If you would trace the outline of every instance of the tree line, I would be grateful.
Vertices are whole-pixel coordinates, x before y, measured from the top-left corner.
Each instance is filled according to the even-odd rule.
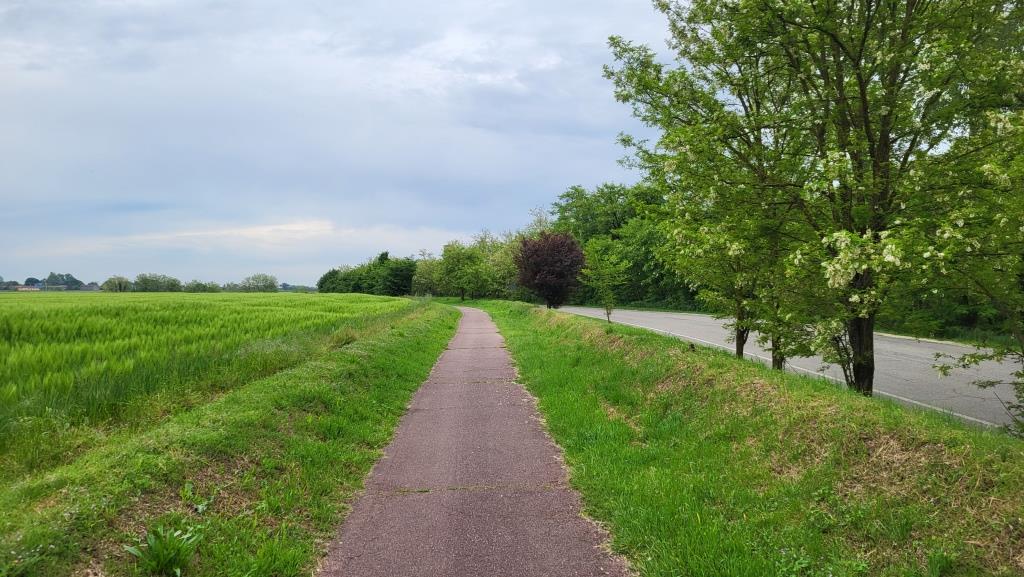
[[[5,281],[0,276],[0,290],[12,290],[20,286],[39,288],[50,288],[59,287],[63,290],[102,290],[108,292],[191,292],[195,293],[224,292],[275,292],[279,290],[290,291],[313,291],[312,287],[285,284],[279,284],[275,276],[263,273],[258,273],[247,277],[241,281],[221,284],[216,282],[195,280],[184,282],[174,277],[156,273],[140,273],[133,279],[116,275],[110,277],[102,283],[84,283],[69,273],[51,273],[45,278],[27,277],[22,285],[15,281]]]
[[[112,276],[100,285],[102,290],[109,292],[179,292],[202,293],[231,292],[276,292],[280,290],[288,290],[288,285],[279,285],[276,276],[264,273],[257,273],[249,276],[237,283],[232,282],[221,284],[211,281],[192,280],[184,283],[175,277],[156,273],[141,273],[136,276],[134,280],[121,276]]]

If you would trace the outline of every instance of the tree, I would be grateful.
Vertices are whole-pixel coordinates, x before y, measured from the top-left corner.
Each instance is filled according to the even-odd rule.
[[[36,286],[42,284],[42,282],[40,279],[33,277],[27,277],[24,282],[24,286]]]
[[[272,275],[264,273],[257,273],[243,279],[240,284],[240,288],[242,292],[278,292],[278,282],[276,277]]]
[[[69,273],[62,273],[58,274],[51,271],[45,281],[46,286],[63,286],[70,290],[80,290],[84,283]]]
[[[479,296],[485,288],[488,281],[483,264],[483,256],[477,248],[465,245],[457,240],[444,245],[439,265],[439,275],[441,287],[446,294],[458,295],[462,301],[468,296]]]
[[[439,271],[439,260],[431,253],[422,249],[416,262],[416,267],[412,281],[412,294],[421,296],[426,295],[436,295],[441,294]]]
[[[562,305],[576,285],[578,275],[584,263],[584,256],[578,242],[570,234],[564,233],[542,232],[536,238],[522,237],[516,260],[519,276],[519,283],[544,300],[548,308],[556,308]]]
[[[102,283],[101,290],[108,292],[131,292],[133,289],[133,284],[131,280],[122,276],[112,276]]]
[[[411,294],[413,289],[412,284],[416,269],[416,261],[411,258],[391,258],[386,250],[373,259],[355,267],[345,266],[333,269],[322,276],[317,285],[319,292],[352,292],[391,296],[399,296]]]
[[[630,187],[606,183],[589,190],[576,186],[564,192],[552,206],[552,213],[557,216],[552,229],[562,232],[570,232],[583,246],[593,237],[608,237],[617,245],[616,251],[631,263],[627,280],[615,290],[617,302],[637,302],[693,309],[694,296],[689,287],[660,255],[667,241],[661,223],[664,219],[666,210],[665,189],[645,182]],[[577,297],[584,302],[597,298],[586,285]]]
[[[630,202],[630,188],[619,184],[605,183],[590,191],[581,186],[573,186],[560,195],[558,200],[553,204],[552,211],[556,218],[554,225],[555,230],[572,234],[575,238],[585,245],[590,239],[599,236],[606,236],[623,226],[637,214],[635,208]]]
[[[221,292],[222,288],[217,282],[205,282],[197,280],[191,280],[183,286],[183,291],[191,293],[208,293]]]
[[[182,288],[182,284],[180,280],[176,278],[161,274],[153,273],[142,273],[137,275],[133,285],[136,292],[181,292]]]
[[[586,264],[582,270],[584,282],[592,288],[599,302],[605,311],[607,322],[611,322],[611,315],[616,303],[616,289],[626,281],[626,274],[631,264],[617,255],[615,242],[606,237],[593,237],[586,243],[584,252]]]
[[[944,293],[950,289],[971,291],[965,296],[983,299],[993,310],[999,333],[1010,338],[991,341],[990,346],[942,363],[939,369],[945,372],[956,366],[967,368],[986,360],[1009,361],[1017,367],[1006,381],[981,381],[975,383],[986,388],[1004,382],[1014,387],[1016,400],[1003,402],[1015,422],[1014,433],[1024,436],[1024,112],[1020,107],[1017,111],[992,114],[987,125],[976,127],[972,139],[993,143],[986,158],[979,159],[974,171],[960,173],[954,177],[959,189],[970,191],[969,202],[961,202],[959,211],[951,215],[926,213],[921,216],[929,233],[921,244],[928,273],[918,291]],[[1024,77],[1017,92],[1024,105]],[[967,147],[977,143],[962,143]]]
[[[731,178],[738,167],[760,179],[758,188],[748,188],[744,206],[757,207],[763,193],[791,208],[800,229],[783,251],[794,276],[817,280],[806,292],[813,300],[826,293],[832,297],[816,321],[815,343],[843,343],[849,350],[848,384],[865,395],[872,393],[874,368],[873,335],[875,320],[890,288],[921,264],[915,244],[925,237],[914,216],[929,211],[955,215],[967,195],[959,195],[934,173],[955,179],[987,152],[982,141],[962,146],[988,113],[1016,97],[1014,68],[1020,61],[1020,8],[1008,1],[922,2],[915,0],[845,0],[823,3],[768,1],[728,3],[698,0],[686,4],[663,0],[657,4],[667,16],[682,66],[665,75],[650,51],[613,38],[612,47],[621,66],[608,74],[617,82],[618,97],[629,100],[654,126],[679,125],[676,136],[658,143],[683,167],[695,148],[699,158],[718,153],[720,160],[706,164]],[[773,158],[799,170],[760,170]],[[715,129],[744,146],[731,147],[715,135]],[[948,198],[948,203],[935,202],[937,194]],[[763,94],[760,104],[748,96]],[[783,136],[793,148],[782,148]],[[776,157],[770,151],[790,150]],[[760,151],[745,161],[749,151]]]

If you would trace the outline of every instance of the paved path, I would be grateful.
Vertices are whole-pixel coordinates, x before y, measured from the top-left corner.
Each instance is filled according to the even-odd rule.
[[[971,383],[979,379],[1007,379],[1013,370],[1009,364],[986,362],[976,369],[955,371],[949,377],[942,377],[933,367],[936,353],[956,355],[974,351],[973,347],[946,342],[923,340],[875,333],[876,359],[875,392],[906,404],[950,412],[965,420],[985,425],[997,425],[1012,422],[1002,402],[1014,400],[1014,392],[1008,385],[982,390]],[[700,314],[646,311],[616,310],[611,317],[614,322],[651,329],[692,341],[733,350],[733,345],[727,341],[729,333],[723,326],[723,320]],[[830,366],[822,370],[824,363],[820,357],[793,358],[787,366],[794,371],[821,375],[842,382],[842,372],[837,366]],[[745,348],[749,357],[770,362],[770,354],[757,345],[753,334]],[[563,311],[604,319],[604,310],[590,307],[563,307]]]
[[[624,565],[603,550],[605,536],[595,525],[580,516],[579,496],[568,486],[559,448],[546,435],[531,396],[515,381],[516,374],[499,332],[484,311],[461,307],[463,314],[457,333],[412,402],[383,458],[377,464],[366,481],[366,491],[356,502],[319,572],[320,577],[502,576],[537,577],[628,575]]]

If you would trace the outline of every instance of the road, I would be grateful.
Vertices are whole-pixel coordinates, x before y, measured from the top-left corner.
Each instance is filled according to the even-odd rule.
[[[629,576],[626,564],[608,552],[605,533],[581,515],[579,495],[569,484],[560,448],[546,435],[533,399],[515,380],[516,374],[503,340],[487,314],[477,309],[464,308],[457,333],[416,395],[394,438],[366,481],[366,491],[358,498],[318,572],[319,577],[436,577],[570,577]]]
[[[1015,398],[1011,386],[1003,385],[990,389],[980,389],[970,383],[980,379],[1007,379],[1013,371],[1010,365],[988,362],[969,370],[955,369],[951,375],[943,377],[933,367],[936,353],[956,356],[976,350],[969,346],[946,342],[926,340],[876,333],[875,340],[876,365],[875,393],[905,404],[948,412],[967,421],[986,426],[1009,424],[1012,420],[1002,404]],[[615,310],[612,316],[613,322],[645,328],[702,344],[733,350],[733,345],[727,341],[730,332],[723,327],[723,320],[700,314],[625,310]],[[835,365],[826,366],[820,357],[793,358],[786,367],[792,371],[815,374],[842,382],[842,371]],[[770,354],[757,345],[755,335],[751,335],[746,348],[747,356],[770,363]],[[566,306],[559,310],[580,315],[604,319],[604,311],[598,308]]]

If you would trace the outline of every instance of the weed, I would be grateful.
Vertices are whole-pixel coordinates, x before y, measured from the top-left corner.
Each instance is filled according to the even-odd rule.
[[[201,537],[200,528],[192,527],[184,530],[180,529],[171,529],[162,526],[158,526],[146,533],[144,545],[134,546],[124,546],[124,550],[136,558],[139,567],[145,574],[164,577],[181,577],[182,573],[190,564]]]

